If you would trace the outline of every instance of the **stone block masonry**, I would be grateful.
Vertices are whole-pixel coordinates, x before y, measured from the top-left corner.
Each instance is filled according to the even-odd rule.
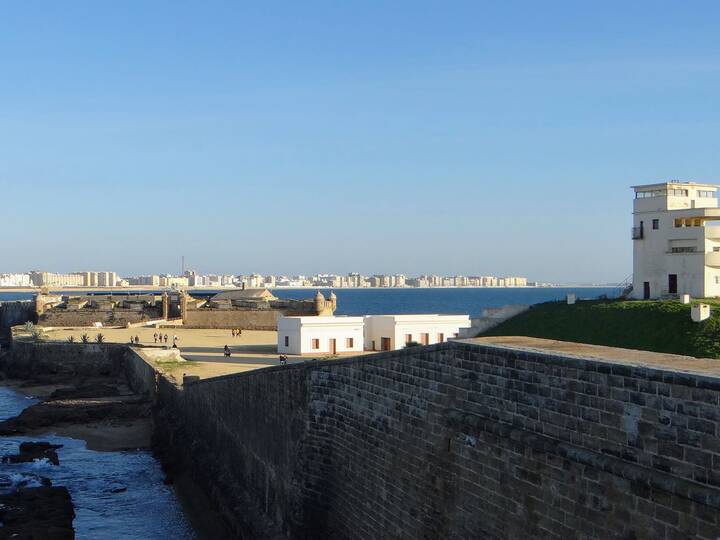
[[[117,344],[16,343],[0,363],[10,376],[44,375],[53,376],[125,373],[132,389],[153,398],[156,448],[170,475],[190,474],[236,538],[602,538],[635,539],[714,538],[720,537],[720,376],[519,350],[470,342],[452,342],[356,358],[277,367],[206,380],[178,387],[158,375],[140,349]]]
[[[461,342],[452,342],[358,358],[274,368],[207,380],[177,388],[161,380],[156,423],[158,445],[166,463],[178,470],[189,470],[239,537],[342,538],[717,538],[720,534],[720,381],[719,377]]]

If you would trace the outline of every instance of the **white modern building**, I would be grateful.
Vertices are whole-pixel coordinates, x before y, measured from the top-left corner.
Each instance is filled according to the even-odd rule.
[[[422,345],[426,345],[444,342],[451,338],[458,337],[461,328],[469,328],[471,324],[469,315],[453,315],[420,314],[416,315],[369,315],[365,317],[364,344],[366,350],[379,351],[403,349],[407,343],[414,342]]]
[[[717,201],[717,185],[673,181],[655,184],[633,186],[635,197],[633,211],[633,297],[640,299],[653,299],[688,293],[694,297],[720,297],[720,209]]]
[[[278,354],[309,355],[359,353],[363,351],[363,317],[321,316],[288,316],[278,318]]]

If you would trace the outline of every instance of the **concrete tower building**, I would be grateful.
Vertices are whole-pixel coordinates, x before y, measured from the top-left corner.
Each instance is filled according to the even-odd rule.
[[[717,185],[673,181],[655,184],[633,186],[635,197],[633,209],[633,297],[640,299],[654,299],[687,293],[694,297],[720,297],[720,209],[717,201]]]

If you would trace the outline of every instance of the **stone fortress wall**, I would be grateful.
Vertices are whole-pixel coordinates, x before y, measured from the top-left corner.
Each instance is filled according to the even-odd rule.
[[[332,315],[336,308],[336,299],[333,293],[328,301],[319,291],[313,299],[299,300],[284,300],[276,298],[267,290],[239,290],[220,293],[208,299],[196,298],[182,291],[152,295],[103,295],[63,296],[51,295],[45,291],[38,294],[34,303],[38,324],[42,326],[61,327],[88,327],[100,323],[104,326],[125,326],[161,319],[182,320],[183,327],[196,328],[266,330],[276,330],[279,316],[286,315],[322,316]]]
[[[272,368],[200,381],[179,389],[161,378],[155,431],[160,453],[170,469],[189,470],[239,536],[261,538],[281,534],[293,538],[686,538],[715,538],[720,535],[720,378],[462,342],[450,342],[427,347],[394,351],[366,357]]]
[[[35,311],[35,304],[31,301],[8,301],[6,302],[0,302],[0,342],[10,339],[11,332],[10,327],[28,322],[37,322],[37,317]]]
[[[159,375],[147,361],[148,351],[119,344],[16,343],[0,362],[5,372],[20,377],[29,370],[87,375],[124,371],[134,390],[148,394],[154,401],[156,449],[170,475],[188,473],[239,538],[636,538],[715,538],[720,536],[720,377],[456,341],[356,358],[274,367],[177,386]]]

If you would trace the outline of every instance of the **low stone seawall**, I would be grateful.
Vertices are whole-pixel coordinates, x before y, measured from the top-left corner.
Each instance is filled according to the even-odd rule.
[[[179,389],[161,381],[157,438],[180,467],[190,467],[201,485],[242,537],[341,538],[716,538],[720,533],[720,434],[720,378],[458,342],[356,358],[269,369],[203,381]]]
[[[35,380],[45,379],[49,382],[70,377],[86,377],[123,376],[127,379],[129,387],[136,393],[145,395],[150,398],[155,398],[157,391],[157,382],[158,374],[151,363],[154,356],[166,356],[170,351],[161,350],[157,351],[111,343],[96,344],[47,342],[42,343],[14,341],[11,349],[0,354],[0,370],[7,376],[14,379],[31,378]]]
[[[30,376],[46,376],[50,379],[54,376],[72,376],[76,375],[91,376],[100,376],[119,375],[124,371],[123,358],[128,347],[121,344],[70,343],[40,342],[25,342],[15,340],[5,360],[3,370],[10,378],[22,378]]]

